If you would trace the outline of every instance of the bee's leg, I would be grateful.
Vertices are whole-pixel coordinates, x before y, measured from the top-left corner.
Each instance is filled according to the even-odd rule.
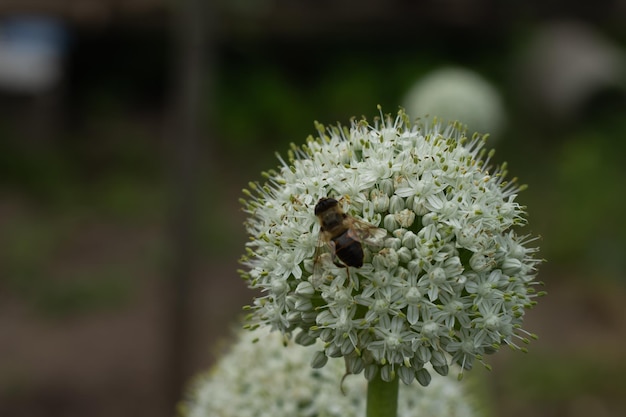
[[[346,269],[346,271],[348,279],[350,278],[349,267],[349,266],[344,263],[341,261],[340,261],[338,257],[334,256],[333,258],[333,262],[335,266],[340,267],[342,267]]]
[[[334,256],[333,259],[333,264],[338,267],[348,267],[344,263],[340,261],[338,257]]]
[[[346,272],[348,280],[350,280],[350,274],[349,269],[350,267],[341,261],[337,256],[333,256],[333,261],[334,265],[338,267],[342,267],[346,269]]]
[[[346,266],[339,258],[336,253],[336,245],[334,241],[330,241],[329,244],[331,250],[332,256],[332,261],[335,266],[342,267]]]

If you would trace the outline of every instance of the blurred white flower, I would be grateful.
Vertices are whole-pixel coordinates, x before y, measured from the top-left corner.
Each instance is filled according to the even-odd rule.
[[[621,94],[622,98],[626,95],[626,54],[620,46],[603,35],[592,27],[585,24],[571,21],[561,21],[546,25],[536,32],[521,54],[515,67],[514,77],[520,101],[534,114],[546,114],[560,121],[575,119],[602,94],[607,96]]]
[[[365,415],[367,382],[362,378],[348,376],[342,381],[345,371],[344,362],[339,359],[331,359],[323,369],[314,369],[309,366],[309,361],[321,345],[304,347],[291,343],[285,346],[283,336],[276,332],[270,333],[266,327],[252,332],[246,331],[239,335],[239,339],[211,370],[195,380],[187,397],[181,404],[182,417],[359,417]],[[427,389],[415,383],[400,387],[398,403],[398,417],[435,417],[446,416],[469,417],[478,415],[476,403],[466,392],[468,385],[449,377],[435,376]]]
[[[386,382],[398,375],[406,385],[415,380],[428,384],[428,362],[436,372],[446,376],[451,362],[470,370],[474,361],[498,350],[502,344],[519,350],[518,342],[528,343],[527,332],[521,328],[525,310],[535,305],[535,247],[528,246],[535,238],[517,235],[516,229],[525,224],[523,208],[515,200],[521,186],[506,180],[506,164],[491,171],[482,136],[467,137],[457,124],[442,125],[438,123],[413,125],[402,110],[395,119],[387,116],[371,125],[366,120],[354,121],[351,127],[326,129],[318,124],[319,136],[301,147],[294,146],[278,171],[268,171],[266,184],[251,183],[243,203],[249,216],[246,224],[250,237],[241,273],[251,288],[261,291],[251,307],[249,327],[270,326],[303,345],[311,345],[319,338],[324,344],[314,365],[323,366],[322,357],[344,357],[349,373],[363,373],[369,381],[379,373]],[[313,209],[320,198],[329,196],[342,200],[346,213],[385,229],[387,234],[381,248],[363,244],[364,264],[358,268],[337,266],[330,261],[318,263],[323,279],[313,269],[320,226]]]
[[[468,69],[457,67],[446,67],[435,70],[421,78],[409,89],[403,100],[403,105],[408,114],[436,116],[448,121],[461,121],[466,124],[470,130],[485,133],[489,132],[492,138],[498,139],[500,134],[504,127],[506,117],[504,104],[499,92],[491,83],[475,72]]]

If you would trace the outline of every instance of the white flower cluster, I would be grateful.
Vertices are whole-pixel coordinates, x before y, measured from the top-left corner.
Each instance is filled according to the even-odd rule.
[[[197,378],[190,391],[187,399],[181,405],[181,414],[186,417],[353,417],[365,415],[367,382],[354,376],[342,379],[345,369],[341,359],[332,359],[324,369],[313,369],[307,364],[316,347],[302,347],[292,343],[285,347],[282,335],[264,328],[251,332],[244,332],[226,355],[219,360],[211,371]],[[428,388],[424,388],[415,383],[408,386],[402,385],[399,390],[398,407],[398,417],[420,416],[425,417],[445,416],[468,417],[478,415],[475,400],[465,393],[466,385],[448,377],[435,377]],[[258,343],[253,343],[254,339],[259,339]]]
[[[474,360],[496,351],[503,343],[517,349],[517,339],[527,344],[529,334],[520,328],[526,310],[535,304],[536,248],[527,246],[534,238],[518,235],[514,229],[525,224],[523,208],[515,200],[519,185],[505,180],[505,164],[490,173],[487,166],[490,156],[483,150],[484,136],[466,137],[459,124],[412,123],[402,109],[396,118],[384,117],[370,125],[365,119],[353,122],[350,128],[325,128],[318,124],[319,138],[310,137],[303,147],[292,146],[289,157],[279,169],[265,173],[266,184],[251,183],[243,203],[250,216],[246,225],[251,238],[242,261],[247,270],[240,272],[251,288],[262,291],[251,306],[250,327],[267,324],[307,346],[321,339],[324,347],[313,357],[312,366],[321,368],[329,357],[345,357],[349,373],[363,373],[369,381],[380,371],[382,379],[390,382],[397,374],[407,385],[415,379],[427,386],[431,377],[425,365],[429,362],[435,371],[445,376],[452,362],[470,370]],[[380,248],[363,243],[364,265],[359,268],[316,262],[321,228],[313,209],[320,197],[336,197],[346,214],[388,231]],[[314,279],[314,270],[321,264],[324,268],[322,281]]]

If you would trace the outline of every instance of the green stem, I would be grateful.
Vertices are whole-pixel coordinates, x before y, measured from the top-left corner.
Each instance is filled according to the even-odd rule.
[[[366,417],[396,417],[397,413],[399,378],[395,377],[390,383],[382,380],[379,372],[373,380],[368,382],[367,395],[367,408]]]

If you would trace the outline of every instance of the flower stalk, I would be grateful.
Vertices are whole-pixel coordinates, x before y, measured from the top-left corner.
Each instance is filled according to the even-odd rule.
[[[368,382],[367,391],[367,406],[366,417],[395,417],[397,414],[399,383],[399,378],[397,377],[390,381],[385,381],[378,375]]]

